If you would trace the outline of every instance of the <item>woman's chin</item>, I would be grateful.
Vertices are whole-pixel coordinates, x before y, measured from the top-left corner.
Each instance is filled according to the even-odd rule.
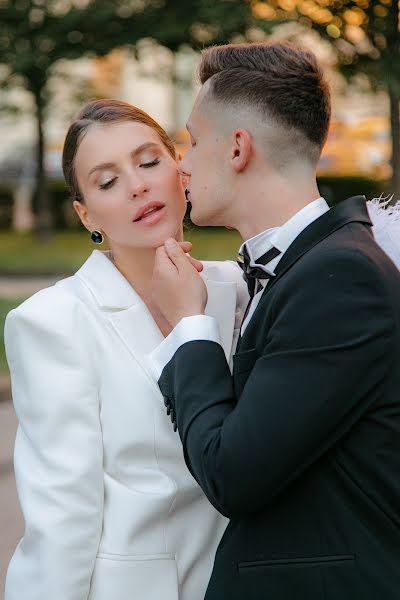
[[[172,238],[176,239],[178,242],[183,240],[182,230],[182,226],[179,226],[178,230],[174,227],[169,228],[166,230],[155,233],[149,241],[149,247],[154,248],[158,247],[163,246],[166,240]]]

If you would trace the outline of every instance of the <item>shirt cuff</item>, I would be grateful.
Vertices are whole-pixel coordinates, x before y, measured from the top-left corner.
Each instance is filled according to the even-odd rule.
[[[164,368],[172,358],[180,346],[190,341],[201,340],[212,341],[221,344],[220,335],[217,322],[214,317],[203,315],[194,316],[183,318],[167,337],[162,341],[152,353],[148,356],[152,373],[157,382],[159,380]]]

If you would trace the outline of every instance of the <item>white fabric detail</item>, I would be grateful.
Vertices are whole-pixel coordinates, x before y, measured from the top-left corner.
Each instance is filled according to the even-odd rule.
[[[244,242],[240,248],[239,253],[242,253],[245,245],[250,258],[250,266],[255,267],[259,267],[269,274],[274,275],[274,271],[286,251],[298,235],[310,224],[330,209],[324,198],[321,197],[308,204],[289,219],[284,225],[266,230]],[[272,248],[274,247],[280,250],[281,254],[265,265],[259,265],[256,260]],[[261,284],[266,285],[268,280],[261,280]]]
[[[264,266],[252,261],[250,266],[258,266],[264,269],[268,273],[275,275],[275,270],[279,262],[289,247],[305,228],[325,213],[329,211],[329,207],[325,199],[321,197],[307,205],[299,211],[281,227],[267,230],[248,240],[241,247],[240,251],[242,251],[245,244],[251,258],[257,255],[257,259],[274,246],[282,253]],[[250,308],[241,328],[241,334],[242,336],[258,305],[263,292],[269,281],[268,279],[260,280],[262,288],[253,298]]]
[[[372,230],[376,241],[379,245],[400,270],[400,199],[393,205],[388,205],[393,199],[393,195],[384,197],[382,194],[379,198],[375,198],[367,202],[367,207],[373,226]]]
[[[212,341],[222,345],[217,321],[212,317],[203,315],[194,316],[183,318],[172,331],[149,356],[149,361],[155,380],[158,381],[164,368],[172,358],[179,347],[189,341],[200,340]]]

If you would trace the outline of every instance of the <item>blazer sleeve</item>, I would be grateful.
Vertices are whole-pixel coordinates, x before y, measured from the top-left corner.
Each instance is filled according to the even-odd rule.
[[[183,443],[186,463],[213,505],[222,513],[231,518],[262,509],[327,451],[335,445],[383,394],[385,374],[391,367],[395,326],[390,298],[378,269],[362,256],[340,251],[318,256],[307,269],[298,269],[299,278],[292,278],[289,286],[282,280],[269,311],[273,314],[270,329],[263,334],[265,343],[261,352],[251,349],[236,356],[235,370],[239,378],[241,369],[251,371],[239,399],[235,397],[233,382],[222,350],[218,344],[205,341],[190,342],[181,347],[164,370],[159,382],[167,404],[171,405]]]
[[[85,306],[75,297],[57,290],[57,286],[40,292],[8,315],[5,330],[5,346],[11,374],[13,402],[19,421],[14,453],[15,471],[18,494],[25,522],[25,534],[18,545],[9,567],[6,582],[5,600],[87,600],[102,527],[103,501],[103,471],[102,440],[99,416],[99,402],[92,360],[94,350],[85,333],[88,328]]]

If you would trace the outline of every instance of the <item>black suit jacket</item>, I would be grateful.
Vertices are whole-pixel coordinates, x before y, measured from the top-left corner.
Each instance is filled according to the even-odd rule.
[[[231,520],[219,546],[206,600],[400,600],[400,273],[374,241],[364,197],[354,197],[336,206],[305,229],[284,254],[244,334],[234,361],[233,378],[221,347],[214,342],[196,341],[183,345],[164,369],[159,383],[167,403],[173,407],[188,467],[214,506]]]

